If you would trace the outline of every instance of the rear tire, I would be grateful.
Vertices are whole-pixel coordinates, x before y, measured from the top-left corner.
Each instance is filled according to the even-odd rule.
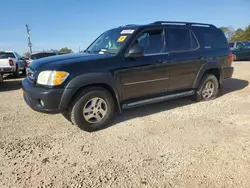
[[[16,65],[16,70],[13,74],[13,75],[15,78],[19,78],[20,77],[19,68],[18,70],[18,65]]]
[[[26,69],[25,67],[22,71],[22,75],[24,75],[25,77],[26,73]]]
[[[115,102],[113,98],[109,92],[104,89],[100,87],[92,87],[84,90],[79,93],[72,102],[68,111],[68,116],[64,114],[64,116],[68,118],[72,123],[76,125],[81,129],[90,132],[96,131],[102,129],[106,127],[110,124],[112,120],[115,115]]]
[[[3,83],[3,74],[0,73],[0,83]]]
[[[198,101],[205,101],[214,99],[218,96],[219,90],[219,82],[216,76],[209,74],[205,74],[207,75],[204,75],[196,92],[195,96],[195,100]]]

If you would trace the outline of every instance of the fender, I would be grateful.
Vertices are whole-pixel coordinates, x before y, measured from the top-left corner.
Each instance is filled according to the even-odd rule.
[[[115,99],[118,105],[119,109],[120,109],[119,103],[120,95],[116,82],[115,78],[109,73],[86,73],[88,74],[84,74],[77,76],[74,78],[66,85],[65,90],[61,99],[60,105],[60,109],[67,109],[70,102],[75,93],[81,88],[85,86],[96,84],[103,84],[107,85],[112,89],[115,94],[116,99]]]
[[[198,88],[199,86],[199,84],[205,72],[210,69],[216,69],[220,70],[220,74],[221,72],[221,66],[219,62],[217,61],[208,61],[210,62],[205,62],[200,68],[196,76],[193,86],[193,88]],[[221,81],[221,77],[220,80],[218,81]]]

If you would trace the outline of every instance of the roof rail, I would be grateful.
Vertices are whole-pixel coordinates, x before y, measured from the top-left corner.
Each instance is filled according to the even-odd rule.
[[[157,21],[152,23],[153,24],[157,24],[161,25],[166,24],[181,25],[194,26],[204,26],[216,28],[217,27],[211,24],[200,23],[188,22],[171,21]]]
[[[139,26],[135,24],[127,24],[129,25],[124,25],[127,26]]]
[[[128,24],[123,26],[118,26],[121,27],[134,27],[139,25],[135,24]]]

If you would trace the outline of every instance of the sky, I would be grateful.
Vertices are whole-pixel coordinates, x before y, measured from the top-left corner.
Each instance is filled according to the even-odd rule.
[[[213,24],[219,27],[231,25],[235,28],[245,28],[250,22],[250,0],[127,0],[123,1],[115,0],[108,0],[104,1],[100,0],[1,0],[0,4],[1,8],[0,15],[1,19],[0,30],[0,50],[11,50],[16,51],[21,55],[28,50],[25,25],[28,24],[31,30],[30,34],[33,47],[33,51],[38,51],[54,49],[59,49],[63,47],[71,48],[74,52],[78,52],[79,48],[83,50],[96,38],[102,33],[109,29],[128,24],[145,24],[160,20],[177,21],[185,21],[209,23]]]

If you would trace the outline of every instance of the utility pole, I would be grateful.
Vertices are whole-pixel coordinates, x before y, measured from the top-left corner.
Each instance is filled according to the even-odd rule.
[[[28,46],[30,50],[31,55],[32,53],[32,44],[30,38],[30,33],[29,32],[30,30],[27,24],[26,23],[27,34],[28,42]]]

